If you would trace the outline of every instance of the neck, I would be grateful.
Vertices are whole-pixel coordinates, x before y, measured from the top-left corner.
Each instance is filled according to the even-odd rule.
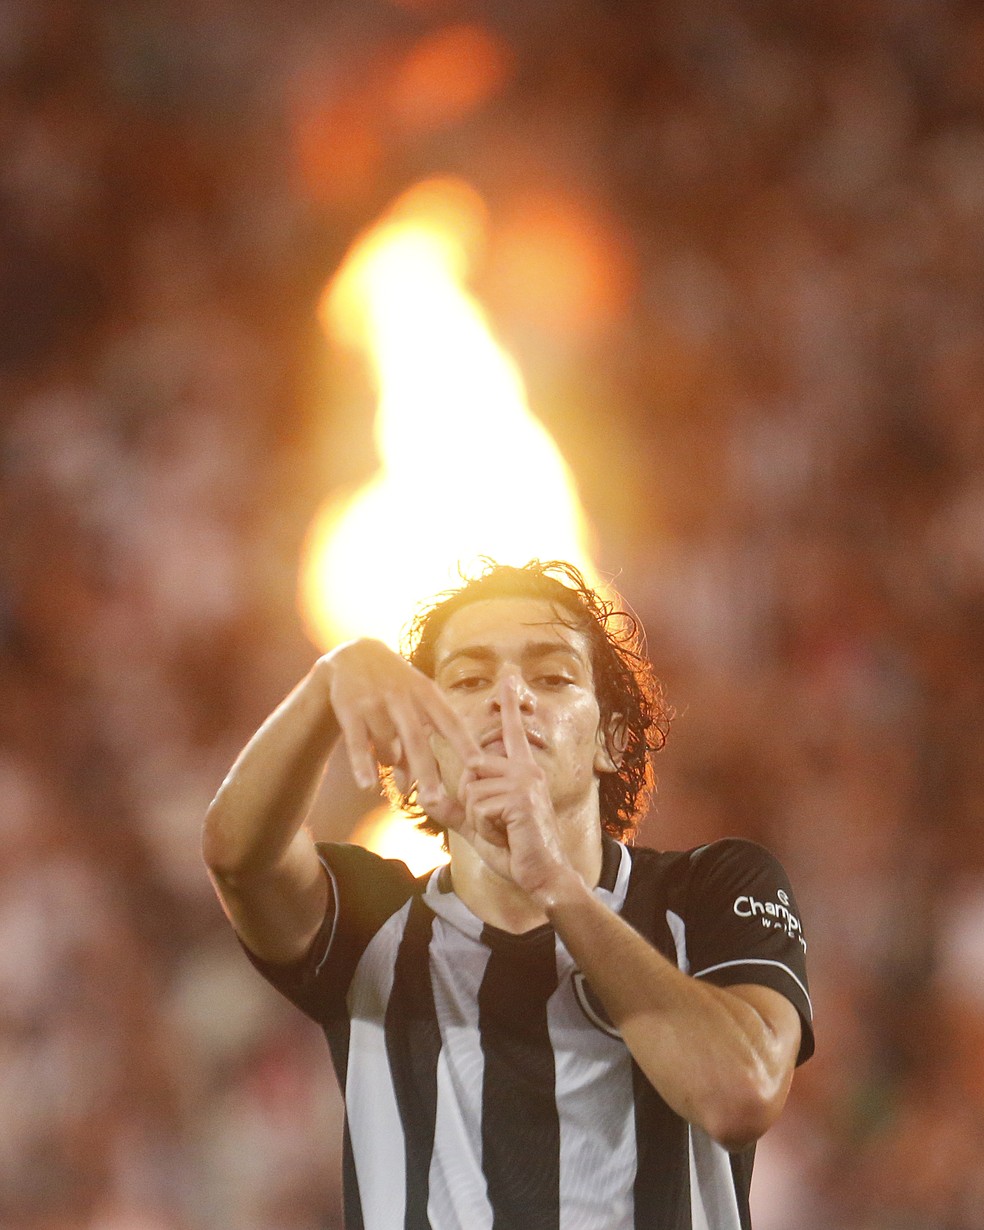
[[[485,864],[468,842],[451,831],[450,840],[452,885],[456,894],[471,911],[484,922],[516,935],[547,923],[547,916],[518,885],[500,875]],[[565,852],[571,865],[591,888],[596,887],[600,880],[602,864],[601,822],[595,819],[591,825],[578,826],[572,838],[564,842]]]

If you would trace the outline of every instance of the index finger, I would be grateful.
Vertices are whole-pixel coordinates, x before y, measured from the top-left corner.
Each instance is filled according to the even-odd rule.
[[[521,710],[517,690],[513,681],[507,677],[502,679],[499,692],[503,742],[507,759],[533,762],[532,751],[523,726]]]

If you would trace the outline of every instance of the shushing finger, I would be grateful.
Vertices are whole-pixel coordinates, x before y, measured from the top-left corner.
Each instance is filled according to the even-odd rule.
[[[532,753],[523,723],[517,687],[513,679],[504,676],[499,686],[499,693],[503,740],[506,757],[515,760],[533,760]]]

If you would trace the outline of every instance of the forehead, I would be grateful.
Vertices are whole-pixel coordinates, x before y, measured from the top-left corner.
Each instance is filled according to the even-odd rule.
[[[516,597],[477,600],[464,606],[450,616],[439,634],[435,646],[435,667],[451,655],[469,647],[481,647],[501,657],[520,655],[529,647],[556,644],[558,650],[568,650],[590,665],[590,649],[586,635],[564,623],[567,614],[547,599]]]

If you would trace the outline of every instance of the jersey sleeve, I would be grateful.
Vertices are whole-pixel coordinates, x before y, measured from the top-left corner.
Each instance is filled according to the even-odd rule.
[[[686,956],[690,974],[723,987],[749,983],[767,986],[786,996],[796,1008],[802,1020],[802,1039],[797,1063],[804,1062],[814,1050],[813,1016],[806,971],[806,944],[800,912],[784,869],[771,853],[750,840],[726,839],[698,849],[691,854],[685,905]]]
[[[282,994],[321,1025],[344,1012],[345,999],[353,973],[366,946],[389,917],[403,906],[413,892],[416,880],[403,862],[382,858],[358,845],[318,843],[317,851],[330,884],[329,907],[321,927],[304,956],[295,962],[283,964],[264,960],[242,945],[254,967]]]

